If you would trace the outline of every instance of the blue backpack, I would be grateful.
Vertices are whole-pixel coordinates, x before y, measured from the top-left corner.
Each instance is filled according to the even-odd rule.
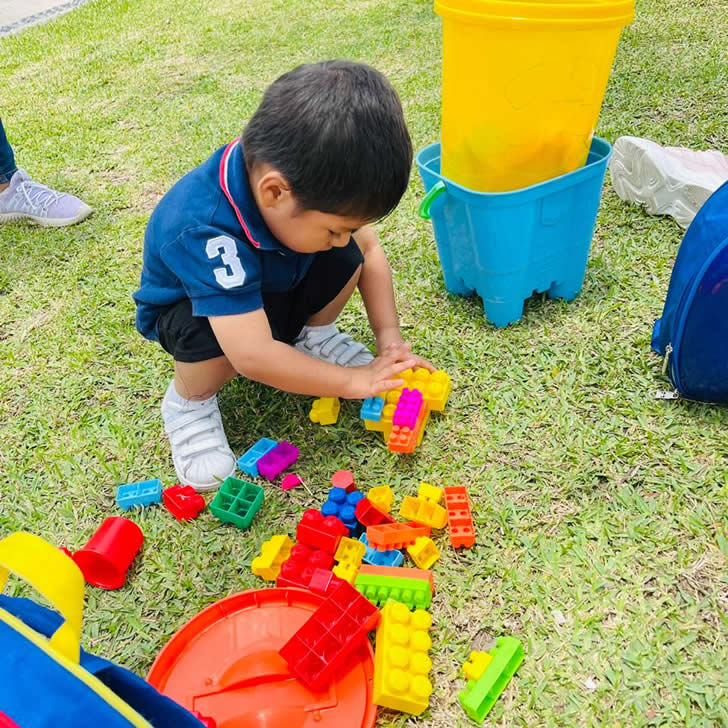
[[[706,201],[687,230],[677,255],[668,290],[662,317],[655,322],[652,338],[652,349],[665,357],[665,368],[678,394],[688,399],[712,403],[728,403],[728,182]]]

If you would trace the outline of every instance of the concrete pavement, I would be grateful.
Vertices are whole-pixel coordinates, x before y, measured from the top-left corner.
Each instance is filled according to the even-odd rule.
[[[0,37],[18,32],[29,26],[44,22],[56,16],[69,11],[82,4],[88,0],[0,0]]]

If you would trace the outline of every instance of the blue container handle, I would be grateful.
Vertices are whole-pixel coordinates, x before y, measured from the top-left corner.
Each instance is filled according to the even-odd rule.
[[[420,203],[418,210],[419,216],[423,219],[427,220],[431,219],[431,207],[437,197],[439,197],[442,193],[446,192],[446,185],[441,179],[432,187]]]

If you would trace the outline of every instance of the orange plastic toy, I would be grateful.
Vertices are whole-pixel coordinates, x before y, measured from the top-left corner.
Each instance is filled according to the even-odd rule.
[[[373,703],[373,653],[368,641],[364,641],[351,657],[340,677],[326,689],[316,692],[310,690],[292,676],[286,662],[277,652],[324,601],[324,597],[299,589],[276,588],[249,591],[226,598],[205,609],[181,628],[159,654],[150,671],[148,681],[162,692],[188,709],[213,718],[220,727],[229,728],[372,728],[376,718],[376,707]]]

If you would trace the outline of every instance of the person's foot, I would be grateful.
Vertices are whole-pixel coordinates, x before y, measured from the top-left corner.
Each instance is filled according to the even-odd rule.
[[[366,365],[375,358],[365,345],[355,341],[352,337],[339,331],[334,323],[323,326],[304,326],[294,343],[296,349],[313,357],[330,363],[348,367]]]
[[[179,481],[183,485],[190,485],[198,491],[207,491],[217,488],[224,480],[235,472],[236,462],[225,435],[216,396],[204,401],[195,401],[187,400],[177,393],[173,381],[169,386],[162,403],[162,414],[166,432],[170,441],[173,460]]]
[[[73,195],[55,191],[42,184],[32,180],[24,170],[19,169],[13,175],[6,189],[0,193],[0,224],[7,221],[19,219],[27,219],[43,226],[59,227],[73,224],[82,221],[92,213],[92,208]]]
[[[663,147],[652,141],[635,137],[623,136],[615,142],[610,163],[612,183],[620,199],[644,205],[650,215],[670,215],[684,228],[688,227],[697,212],[710,195],[728,179],[728,159],[718,151],[697,151],[675,147]]]

